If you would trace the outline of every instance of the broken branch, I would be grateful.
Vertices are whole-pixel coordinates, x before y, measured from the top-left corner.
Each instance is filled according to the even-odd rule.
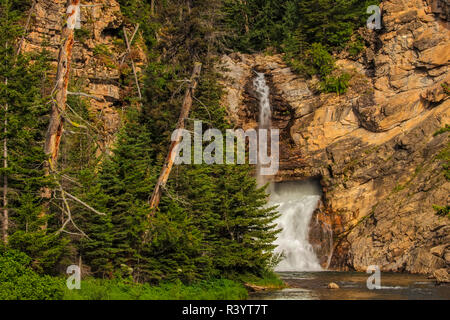
[[[135,66],[133,59],[131,57],[130,61],[131,59],[132,68],[136,84],[138,92],[139,98],[141,101],[142,97],[139,83]],[[129,42],[127,34],[126,29],[127,28],[123,27],[123,30],[126,43],[127,47],[127,51],[129,52],[131,51],[130,42]],[[139,26],[139,24],[136,29],[136,31]]]
[[[105,102],[105,99],[101,97],[99,97],[92,95],[81,92],[73,92],[67,91],[67,93],[68,95],[81,96],[93,99],[100,102]]]

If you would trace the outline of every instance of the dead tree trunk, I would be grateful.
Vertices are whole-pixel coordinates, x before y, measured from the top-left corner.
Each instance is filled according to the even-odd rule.
[[[47,156],[47,160],[45,164],[45,174],[48,175],[56,169],[59,148],[63,131],[64,120],[62,116],[66,109],[67,93],[71,63],[72,52],[74,41],[74,32],[80,8],[80,0],[70,0],[67,11],[68,17],[66,25],[62,32],[62,41],[58,57],[58,64],[56,78],[56,84],[52,94],[53,103],[51,111],[49,124],[46,136],[44,150]],[[46,199],[51,199],[51,188],[45,187],[42,195]],[[44,210],[40,216],[45,215],[46,205],[44,205]]]
[[[3,235],[3,241],[6,246],[8,243],[9,215],[8,206],[8,177],[6,171],[8,167],[8,160],[7,137],[7,130],[8,122],[7,117],[8,109],[8,105],[6,102],[5,107],[4,129],[3,152],[3,167],[5,170],[3,177],[3,223],[2,227]],[[6,86],[8,81],[6,78],[5,82]]]
[[[153,216],[157,207],[158,207],[162,191],[162,189],[166,184],[173,166],[176,155],[176,146],[180,143],[182,135],[181,134],[181,130],[179,130],[177,135],[171,143],[167,157],[162,168],[161,173],[157,182],[154,189],[152,196],[149,203],[150,205],[150,210],[149,219]],[[180,114],[176,129],[184,129],[185,125],[184,124],[185,119],[188,118],[189,114],[192,104],[192,99],[196,88],[198,83],[198,79],[201,71],[202,63],[195,63],[193,72],[191,77],[189,86],[186,91],[184,98],[183,103]]]
[[[155,0],[151,0],[151,6],[150,13],[152,17],[155,13]]]
[[[138,80],[136,68],[132,57],[130,57],[131,62],[132,66],[132,69],[134,76],[138,92],[139,98],[141,100],[142,100],[142,96],[139,83],[139,80]],[[127,53],[130,53],[131,51],[131,42],[139,27],[139,24],[138,24],[135,29],[135,31],[131,39],[131,41],[128,40],[127,32],[125,27],[123,27],[123,30],[127,48]]]

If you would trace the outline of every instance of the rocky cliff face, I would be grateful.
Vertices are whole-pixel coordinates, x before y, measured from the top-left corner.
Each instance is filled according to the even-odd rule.
[[[119,126],[121,111],[128,106],[124,103],[124,98],[132,93],[133,88],[121,84],[121,78],[125,73],[130,72],[129,59],[122,61],[126,48],[122,32],[122,26],[131,27],[127,30],[130,37],[134,26],[126,26],[118,2],[114,0],[93,0],[91,1],[83,1],[81,11],[81,29],[76,30],[72,61],[71,82],[68,90],[89,94],[101,99],[89,99],[89,108],[91,119],[101,130],[100,144],[107,147],[111,144]],[[37,0],[32,15],[30,29],[25,40],[24,51],[39,51],[43,48],[47,49],[54,60],[56,70],[56,61],[61,41],[61,31],[64,24],[64,16],[67,6],[67,0]],[[142,44],[138,41],[134,44],[132,55],[139,68],[145,61]]]
[[[348,269],[365,270],[368,265],[379,265],[382,270],[430,273],[436,270],[445,276],[450,266],[450,226],[448,218],[436,216],[433,205],[449,205],[450,184],[443,174],[442,152],[449,151],[449,132],[434,136],[437,130],[450,123],[450,101],[442,85],[449,82],[450,30],[450,0],[388,0],[382,2],[384,28],[378,32],[364,31],[363,35],[369,47],[356,59],[350,60],[343,56],[337,63],[353,75],[350,90],[344,95],[316,94],[310,90],[311,82],[295,75],[285,64],[281,56],[245,55],[237,53],[222,57],[225,77],[223,81],[226,91],[223,102],[236,126],[246,129],[257,126],[258,106],[252,84],[253,70],[264,71],[272,90],[273,126],[281,129],[281,168],[274,181],[300,180],[312,177],[320,178],[324,192],[323,200],[315,215],[311,231],[311,240],[315,245],[324,266],[342,270]],[[91,119],[102,128],[102,145],[110,145],[119,126],[121,110],[127,107],[123,98],[133,94],[133,86],[124,86],[119,80],[130,71],[127,62],[121,63],[126,49],[121,32],[124,20],[116,0],[83,1],[82,29],[77,31],[74,51],[71,89],[100,97],[102,101],[89,99]],[[66,0],[37,0],[30,29],[25,42],[25,51],[48,49],[56,61]],[[138,66],[145,63],[142,45],[138,41],[134,46],[133,58]]]
[[[237,127],[249,128],[257,126],[257,103],[252,87],[253,70],[264,71],[272,88],[273,126],[281,129],[280,170],[274,181],[299,180],[312,177],[320,177],[324,192],[323,202],[316,213],[311,231],[311,241],[315,244],[324,266],[342,270],[353,269],[363,271],[370,265],[379,265],[383,271],[403,271],[417,273],[448,272],[450,267],[450,219],[436,215],[433,205],[449,205],[450,183],[443,174],[443,152],[449,152],[449,133],[434,135],[436,131],[450,123],[450,99],[443,86],[450,83],[449,68],[450,48],[449,1],[389,0],[382,3],[384,28],[378,32],[363,31],[369,48],[355,60],[341,59],[338,64],[352,74],[351,87],[345,95],[315,94],[309,89],[312,83],[293,74],[279,55],[273,56],[233,54],[222,57],[222,65],[225,75],[224,84],[226,91],[223,101]],[[331,231],[334,240],[331,245],[328,239]]]

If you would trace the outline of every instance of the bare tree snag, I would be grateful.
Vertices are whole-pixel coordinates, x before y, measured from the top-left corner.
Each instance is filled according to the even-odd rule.
[[[136,26],[136,27],[130,39],[129,40],[130,47],[131,45],[132,44],[136,34],[140,26],[139,22]],[[123,54],[122,59],[120,64],[122,65],[124,62],[127,56],[130,52],[127,46],[127,49],[125,53]]]
[[[155,13],[155,0],[151,0],[151,6],[150,13],[152,17]]]
[[[3,153],[3,167],[5,170],[3,177],[3,222],[2,226],[3,236],[3,241],[6,246],[8,243],[9,215],[8,208],[8,177],[6,173],[6,169],[8,168],[8,160],[7,137],[7,129],[8,123],[7,118],[8,108],[8,104],[5,104],[4,111],[5,109],[4,128]],[[6,78],[5,83],[7,86],[8,81]]]
[[[159,177],[154,189],[153,193],[149,202],[150,206],[150,210],[149,219],[153,216],[157,207],[158,207],[162,191],[166,184],[173,166],[176,155],[176,146],[180,143],[182,135],[181,134],[181,130],[178,130],[178,134],[171,143],[170,148]],[[198,83],[198,79],[201,71],[202,63],[195,63],[189,86],[186,91],[176,129],[184,129],[185,125],[184,122],[186,118],[188,118],[191,107],[194,94]]]
[[[139,83],[135,66],[134,62],[132,58],[130,58],[132,66],[132,68],[136,84],[138,92],[139,98],[141,101],[142,97]],[[126,29],[127,28],[123,27],[123,30],[126,43],[127,47],[127,53],[131,52],[131,44],[129,40],[127,34]],[[138,24],[132,37],[132,39],[133,39],[139,27],[139,24]]]
[[[77,24],[77,20],[79,16],[80,8],[80,0],[70,0],[67,12],[68,16],[66,24],[62,32],[62,43],[59,51],[57,72],[56,77],[56,84],[52,94],[53,103],[51,111],[49,124],[46,136],[44,150],[47,156],[47,160],[45,164],[45,174],[48,175],[56,169],[59,148],[63,131],[64,120],[62,116],[66,108],[67,94],[71,64],[72,51],[74,43],[74,30]],[[49,187],[44,188],[42,196],[48,200],[51,196],[51,191]],[[45,215],[45,211],[43,211],[41,216]]]
[[[246,0],[240,0],[242,14],[244,17],[245,24],[244,22],[245,33],[248,34],[250,30],[249,27],[249,19],[247,13],[244,8],[244,6],[247,6],[247,4]]]
[[[81,96],[96,100],[96,101],[101,102],[105,102],[105,98],[104,97],[100,97],[88,94],[81,92],[73,92],[67,91],[67,95]]]

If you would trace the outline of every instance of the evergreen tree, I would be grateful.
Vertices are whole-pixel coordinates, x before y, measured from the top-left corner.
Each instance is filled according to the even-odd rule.
[[[94,272],[107,273],[111,274],[113,267],[118,268],[124,263],[132,268],[139,264],[139,249],[143,233],[146,229],[146,200],[151,192],[155,174],[152,169],[152,151],[150,146],[151,140],[139,124],[136,112],[130,111],[128,121],[118,136],[116,147],[111,158],[104,161],[101,166],[100,172],[96,175],[91,172],[87,171],[82,179],[85,185],[84,191],[79,191],[85,199],[91,203],[99,210],[104,212],[107,216],[99,216],[85,210],[82,215],[85,222],[81,225],[89,237],[81,241],[81,253],[85,258],[87,263],[92,267]]]
[[[23,18],[23,9],[29,1],[0,0],[0,7],[0,55],[2,59],[0,63],[0,104],[3,108],[0,115],[1,133],[0,139],[6,142],[7,152],[6,157],[8,166],[0,170],[1,175],[7,182],[7,191],[8,207],[10,221],[8,230],[9,236],[9,246],[27,253],[33,260],[33,265],[36,270],[50,272],[54,271],[54,267],[62,255],[66,241],[57,234],[51,225],[48,233],[42,230],[42,225],[47,222],[40,217],[41,207],[41,201],[40,192],[43,187],[52,183],[44,177],[43,164],[45,157],[42,148],[46,124],[45,116],[48,112],[48,107],[45,103],[44,95],[47,83],[45,81],[48,70],[48,58],[45,52],[39,54],[29,55],[17,54],[16,40],[23,34],[19,21]]]

